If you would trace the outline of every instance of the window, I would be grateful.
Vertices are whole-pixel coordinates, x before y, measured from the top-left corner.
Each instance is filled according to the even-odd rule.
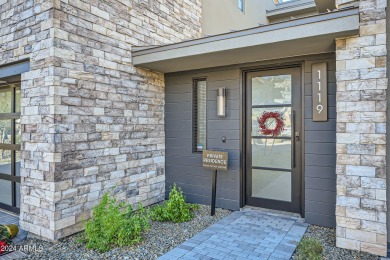
[[[244,0],[238,0],[238,7],[241,12],[244,12]]]
[[[274,0],[274,3],[278,5],[278,4],[282,4],[294,1],[297,1],[295,0]]]
[[[207,90],[206,79],[194,79],[193,84],[193,152],[200,152],[206,149],[207,131],[206,125],[207,117],[207,112],[206,108],[207,102]]]

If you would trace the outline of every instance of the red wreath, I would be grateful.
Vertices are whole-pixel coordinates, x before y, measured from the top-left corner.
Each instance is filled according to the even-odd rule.
[[[264,135],[271,135],[275,137],[281,134],[281,133],[284,129],[284,124],[282,116],[279,112],[264,112],[260,118],[257,118],[260,129],[259,132]],[[267,120],[271,118],[274,118],[276,122],[276,126],[272,129],[268,128]]]

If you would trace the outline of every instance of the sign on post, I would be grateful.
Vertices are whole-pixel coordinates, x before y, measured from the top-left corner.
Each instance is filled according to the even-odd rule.
[[[228,169],[228,154],[227,152],[213,151],[212,151],[207,150],[203,151],[203,157],[202,161],[203,163],[203,167],[206,168],[214,170],[223,170],[227,171]]]
[[[205,150],[203,151],[202,162],[202,166],[209,169],[213,170],[212,181],[212,190],[211,211],[211,216],[215,215],[216,194],[217,176],[217,170],[223,170],[227,171],[228,169],[228,153],[226,152],[214,151]]]
[[[327,62],[312,64],[312,86],[313,108],[313,121],[328,121],[328,116],[327,83]]]

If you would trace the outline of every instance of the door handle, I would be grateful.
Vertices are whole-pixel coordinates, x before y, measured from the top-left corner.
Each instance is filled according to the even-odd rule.
[[[294,134],[294,137],[290,138],[292,139],[291,150],[291,167],[292,169],[295,168],[295,143],[297,138],[295,130],[295,112],[293,109],[292,113],[291,122],[291,134]],[[298,139],[299,137],[299,131],[298,133]]]

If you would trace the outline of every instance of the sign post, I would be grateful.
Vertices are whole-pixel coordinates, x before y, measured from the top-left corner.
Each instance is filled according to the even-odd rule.
[[[212,169],[213,170],[212,179],[212,191],[211,212],[211,216],[215,215],[216,194],[217,176],[217,170],[223,170],[227,171],[228,167],[228,153],[226,152],[213,151],[205,150],[203,153],[202,163],[204,168]]]
[[[217,175],[217,170],[213,170],[212,183],[212,193],[211,210],[211,216],[214,216],[215,214],[216,195],[216,191]]]

